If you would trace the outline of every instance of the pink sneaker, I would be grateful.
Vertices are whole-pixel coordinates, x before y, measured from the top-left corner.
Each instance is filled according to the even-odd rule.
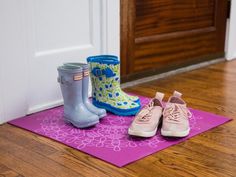
[[[136,116],[128,130],[128,134],[130,135],[144,137],[151,137],[155,135],[161,118],[163,109],[162,102],[164,95],[163,93],[157,92],[155,98],[152,99],[149,104],[144,107]]]
[[[190,131],[189,121],[189,117],[191,117],[191,114],[186,105],[185,101],[181,99],[182,94],[176,91],[174,91],[173,96],[170,97],[164,109],[163,114],[163,121],[161,130],[161,134],[164,136],[175,137],[184,137],[188,135]]]

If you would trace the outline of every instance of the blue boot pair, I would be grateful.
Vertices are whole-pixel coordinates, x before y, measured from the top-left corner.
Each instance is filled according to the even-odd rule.
[[[89,73],[87,64],[75,63],[67,63],[62,66],[58,67],[58,81],[60,84],[64,102],[64,117],[66,122],[70,122],[76,127],[80,128],[84,128],[92,126],[98,123],[100,118],[106,116],[106,110],[95,107],[89,100],[88,95]]]
[[[103,108],[117,115],[125,116],[134,115],[140,110],[140,101],[138,97],[129,95],[122,91],[120,87],[120,63],[117,56],[109,55],[100,55],[96,56],[92,56],[87,58],[87,62],[89,63],[90,67],[90,75],[92,83],[92,88],[93,104],[98,107]]]

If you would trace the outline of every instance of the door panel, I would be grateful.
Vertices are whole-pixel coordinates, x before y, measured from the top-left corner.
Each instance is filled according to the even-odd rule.
[[[147,1],[137,0],[133,0],[128,3],[128,7],[133,7],[133,16],[125,15],[126,11],[122,10],[122,16],[121,20],[124,22],[122,28],[124,29],[125,24],[128,25],[128,30],[123,30],[122,41],[129,44],[129,48],[125,49],[121,48],[122,52],[122,67],[126,68],[122,70],[123,81],[130,80],[170,70],[211,59],[224,56],[224,44],[226,23],[227,5],[227,0],[153,0]],[[123,1],[123,6],[126,7],[125,4]]]
[[[76,0],[64,1],[51,0],[49,1],[36,0],[32,3],[33,13],[33,17],[35,40],[35,46],[36,54],[40,53],[44,53],[48,50],[49,54],[51,50],[59,50],[84,45],[90,45],[91,38],[90,33],[91,29],[90,22],[93,23],[90,19],[92,5],[91,2],[93,1],[80,1]]]
[[[191,0],[187,0],[189,1],[183,0],[179,1],[167,0],[153,0],[145,1],[137,0],[136,9],[135,34],[136,38],[160,34],[170,33],[173,32],[190,30],[213,26],[214,24],[215,4],[215,0],[197,0],[199,1]]]
[[[213,30],[205,34],[199,33],[201,34],[193,34],[195,35],[190,34],[187,38],[184,33],[182,37],[171,37],[171,39],[158,39],[153,41],[143,42],[136,42],[135,56],[133,71],[137,72],[150,69],[151,68],[161,69],[164,67],[173,67],[177,65],[181,65],[183,63],[191,62],[196,57],[201,56],[205,56],[215,52],[217,50],[215,45],[211,45],[208,41],[217,41],[216,36],[211,34],[214,29]]]
[[[45,0],[37,0],[33,1],[28,1],[28,6],[29,44],[31,52],[29,56],[29,95],[31,95],[28,100],[29,104],[28,113],[35,112],[52,106],[52,107],[62,103],[61,95],[58,82],[57,84],[57,67],[63,63],[68,62],[86,62],[86,57],[90,55],[101,53],[102,49],[101,42],[101,8],[101,1],[91,0],[86,1],[80,0],[69,0],[71,1],[63,0],[53,0],[49,1]]]

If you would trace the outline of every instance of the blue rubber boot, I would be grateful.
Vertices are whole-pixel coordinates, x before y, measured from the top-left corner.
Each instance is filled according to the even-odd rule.
[[[113,55],[99,55],[95,56],[92,56],[88,58],[99,58],[97,59],[102,58],[103,60],[105,59],[111,61],[119,61],[117,56]],[[130,95],[126,93],[122,90],[121,89],[121,94],[122,94],[127,97],[132,101],[137,102],[139,104],[140,104],[140,100],[139,97]],[[116,81],[120,83],[120,78],[119,80]]]
[[[58,77],[58,81],[60,84],[64,102],[64,118],[66,122],[70,122],[71,123],[76,127],[80,128],[84,128],[92,126],[98,123],[99,121],[99,117],[95,114],[94,114],[87,110],[86,106],[83,104],[82,95],[82,79],[83,77],[82,68],[77,66],[61,66],[57,68],[59,76]]]
[[[88,96],[89,77],[89,66],[88,64],[80,63],[66,63],[63,65],[68,66],[78,66],[82,68],[83,70],[82,91],[82,96],[84,105],[86,106],[89,111],[97,115],[98,115],[99,118],[102,118],[106,116],[107,114],[106,115],[106,110],[104,109],[98,108],[96,107],[89,101]]]
[[[120,62],[117,60],[111,59],[107,59],[107,57],[98,57],[94,56],[96,57],[91,57],[87,58],[87,60],[90,65],[90,75],[92,83],[93,104],[98,107],[103,108],[117,115],[125,116],[134,115],[140,110],[140,104],[133,101],[123,94],[123,92],[120,87],[120,81],[119,83],[120,73]]]

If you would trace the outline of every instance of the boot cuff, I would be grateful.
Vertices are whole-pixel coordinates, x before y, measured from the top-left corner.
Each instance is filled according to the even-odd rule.
[[[120,61],[119,61],[117,56],[111,55],[99,55],[95,56],[91,56],[87,58],[87,62],[89,63],[93,62],[103,64],[111,64],[115,65],[120,64]]]
[[[83,70],[87,70],[89,67],[89,65],[85,63],[79,63],[73,62],[75,63],[64,63],[65,66],[78,66],[82,68]]]
[[[79,73],[83,71],[82,67],[78,66],[67,65],[65,66],[64,64],[63,66],[59,66],[57,69],[58,71],[68,73]]]

